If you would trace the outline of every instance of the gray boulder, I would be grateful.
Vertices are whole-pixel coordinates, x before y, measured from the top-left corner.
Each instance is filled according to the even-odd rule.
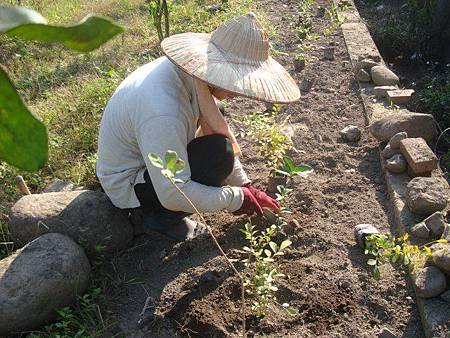
[[[389,142],[389,144],[392,149],[399,150],[400,148],[400,141],[404,139],[408,138],[408,136],[406,132],[400,132],[392,136]]]
[[[407,163],[404,157],[400,154],[395,154],[397,155],[394,155],[386,161],[386,167],[390,172],[397,173],[402,173],[406,171],[407,167]]]
[[[399,79],[397,75],[387,68],[385,66],[377,65],[378,66],[374,66],[370,69],[371,73],[372,80],[376,85],[380,86],[395,85],[399,83]]]
[[[67,235],[83,246],[89,256],[94,256],[100,253],[107,255],[127,247],[133,237],[133,230],[124,211],[113,206],[108,197],[103,192],[83,190],[79,191],[56,192],[43,194],[35,194],[23,196],[11,209],[10,218],[10,231],[13,239],[23,244],[27,243],[44,233],[55,232]]]
[[[424,239],[428,239],[430,236],[430,231],[424,222],[420,222],[412,227],[409,232],[411,235],[416,237]]]
[[[421,137],[428,141],[436,137],[438,133],[436,127],[435,120],[431,114],[413,113],[400,113],[388,116],[371,124],[369,129],[372,135],[378,140],[387,142],[396,134],[400,132],[407,132],[408,137],[413,138]]]
[[[52,233],[43,235],[34,240],[10,256],[0,261],[0,335],[33,329],[46,323],[54,318],[56,314],[55,310],[72,304],[78,295],[82,294],[87,287],[90,269],[89,261],[80,246],[71,239],[61,234]]]
[[[431,266],[430,267],[426,267],[418,271],[414,277],[414,282],[416,287],[416,291],[417,295],[423,298],[431,298],[437,296],[446,290],[446,277],[438,268]]]
[[[432,251],[432,264],[448,275],[450,275],[450,244],[446,243],[447,244],[433,244],[431,247]]]
[[[431,234],[432,237],[437,239],[441,237],[444,231],[446,226],[443,213],[441,212],[435,212],[430,216],[423,221],[430,230]]]
[[[406,193],[406,204],[413,213],[420,215],[428,216],[437,211],[441,211],[446,207],[448,200],[448,187],[447,183],[444,179],[435,177],[417,177],[408,182]]]
[[[358,81],[363,82],[369,82],[371,81],[371,77],[370,75],[367,71],[363,69],[359,69],[356,73],[356,75],[355,76]]]
[[[396,154],[398,153],[398,149],[397,151],[391,148],[391,147],[388,143],[382,151],[381,154],[383,158],[388,159],[392,157]]]

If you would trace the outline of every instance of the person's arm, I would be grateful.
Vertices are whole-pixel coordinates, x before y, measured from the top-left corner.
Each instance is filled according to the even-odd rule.
[[[235,157],[234,164],[232,172],[225,181],[226,185],[242,187],[246,184],[251,183],[251,182],[243,168],[243,167],[238,157]]]
[[[244,198],[243,193],[241,188],[228,186],[222,187],[212,187],[200,184],[190,179],[190,170],[187,152],[187,135],[186,128],[182,120],[172,117],[158,117],[147,120],[141,124],[136,133],[140,150],[144,159],[153,185],[156,193],[161,203],[165,208],[175,211],[194,212],[194,210],[181,194],[173,187],[166,177],[162,175],[160,169],[153,166],[148,159],[148,154],[151,152],[157,153],[163,160],[167,150],[171,150],[176,151],[178,155],[186,164],[186,169],[175,177],[185,182],[176,184],[187,196],[197,208],[201,212],[213,212],[221,210],[227,210],[233,212],[239,209],[242,205]]]

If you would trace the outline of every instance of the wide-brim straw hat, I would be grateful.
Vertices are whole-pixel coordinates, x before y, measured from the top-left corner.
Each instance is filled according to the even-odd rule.
[[[269,43],[267,35],[252,12],[232,19],[219,26],[212,34],[204,33],[184,33],[171,36],[163,40],[161,44],[162,50],[169,59],[183,70],[194,77],[204,81],[212,86],[243,96],[270,103],[288,103],[297,101],[300,97],[299,87],[285,69],[269,55]]]

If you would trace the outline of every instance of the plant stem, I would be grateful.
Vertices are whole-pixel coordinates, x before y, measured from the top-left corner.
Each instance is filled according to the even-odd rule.
[[[235,267],[234,265],[227,256],[218,242],[210,227],[207,223],[203,216],[200,212],[185,193],[178,187],[172,178],[166,176],[170,182],[176,189],[186,200],[194,210],[197,215],[201,218],[201,220],[205,225],[209,233],[220,253],[224,257],[228,264],[234,272],[239,278],[241,283],[241,301],[242,323],[242,333],[244,338],[246,337],[245,309],[245,293],[244,280],[242,276]]]

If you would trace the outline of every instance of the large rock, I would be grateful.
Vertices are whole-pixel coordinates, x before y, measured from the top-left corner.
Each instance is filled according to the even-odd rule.
[[[400,154],[396,154],[390,158],[386,161],[386,167],[390,172],[397,173],[402,173],[406,171],[407,167],[407,163],[404,157]]]
[[[448,275],[450,275],[450,244],[446,243],[447,244],[433,244],[431,247],[432,251],[432,264]]]
[[[395,85],[399,83],[399,79],[397,75],[393,72],[384,66],[379,65],[371,68],[371,73],[372,81],[378,86],[380,86]]]
[[[431,266],[430,267],[426,267],[418,271],[415,276],[414,281],[416,288],[417,295],[423,298],[429,298],[437,296],[441,293],[446,290],[446,277],[438,268]]]
[[[401,140],[406,139],[408,136],[406,132],[399,132],[391,137],[389,143],[390,147],[395,150],[399,150],[400,148],[400,144]]]
[[[413,213],[420,215],[428,216],[437,211],[441,211],[446,207],[448,200],[448,184],[444,179],[435,177],[417,177],[408,182],[406,193],[406,203],[407,205]]]
[[[37,238],[10,256],[0,261],[0,335],[33,329],[53,319],[56,314],[55,310],[69,305],[75,301],[76,297],[84,292],[88,283],[90,268],[89,262],[81,247],[68,237],[60,234],[50,233]]]
[[[391,137],[400,132],[406,132],[409,138],[421,137],[428,141],[433,139],[438,134],[434,118],[431,114],[413,113],[400,113],[388,116],[375,122],[370,125],[370,131],[372,135],[380,141],[389,141]]]
[[[103,192],[82,190],[28,195],[24,196],[12,207],[10,215],[10,231],[13,239],[24,244],[44,233],[55,232],[67,235],[82,245],[87,251],[88,256],[103,254],[107,255],[124,248],[129,244],[133,236],[133,230],[124,211],[113,206],[108,197]]]
[[[441,237],[442,236],[446,226],[443,213],[441,212],[435,212],[430,216],[423,221],[427,227],[430,231],[433,238],[437,239]]]

